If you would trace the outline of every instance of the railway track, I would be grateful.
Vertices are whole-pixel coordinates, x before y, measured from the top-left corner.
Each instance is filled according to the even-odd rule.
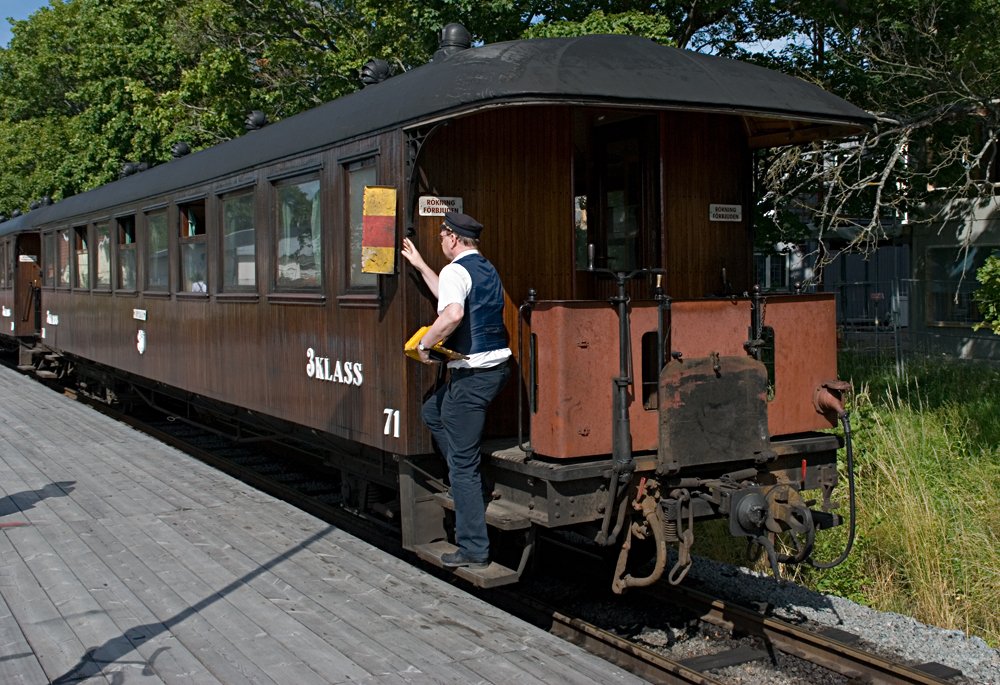
[[[689,587],[655,587],[635,593],[649,614],[670,615],[682,611],[689,615],[688,622],[700,621],[720,629],[711,639],[711,651],[693,656],[674,656],[672,650],[646,647],[641,636],[621,636],[616,630],[579,618],[580,611],[556,607],[518,593],[518,589],[494,591],[504,597],[495,603],[608,660],[655,683],[719,683],[748,682],[747,676],[728,669],[755,662],[768,673],[756,682],[816,682],[812,677],[784,673],[790,668],[801,673],[825,673],[818,681],[852,685],[863,683],[894,685],[953,685],[972,682],[963,678],[961,672],[938,663],[912,665],[863,649],[858,636],[833,628],[807,628],[768,616],[765,609],[757,610],[721,600]]]
[[[715,598],[705,593],[687,586],[674,587],[655,587],[646,591],[660,601],[673,603],[696,613],[700,619],[734,632],[756,637],[768,648],[793,656],[841,675],[851,682],[923,685],[953,683],[962,676],[961,672],[935,662],[916,665],[906,664],[859,647],[860,636],[834,628],[810,629],[766,615],[769,607],[761,607],[757,610]]]
[[[844,683],[954,684],[961,673],[938,664],[906,665],[860,649],[857,636],[830,629],[823,632],[812,631],[768,616],[766,611],[730,604],[687,586],[655,587],[643,591],[644,601],[663,605],[665,611],[676,611],[680,606],[696,618],[729,632],[754,637],[760,646],[724,646],[715,653],[678,659],[525,594],[515,588],[478,592],[487,600],[650,681],[660,683],[723,684],[733,680],[713,671],[756,660],[774,660],[773,651],[787,654],[842,676]],[[346,510],[340,505],[339,486],[334,477],[319,473],[284,457],[276,457],[259,444],[239,445],[224,437],[168,416],[154,419],[125,415],[97,402],[90,405],[257,488],[339,526],[378,547],[399,556],[408,557],[392,534],[392,526]],[[429,569],[442,578],[454,578],[436,569]]]

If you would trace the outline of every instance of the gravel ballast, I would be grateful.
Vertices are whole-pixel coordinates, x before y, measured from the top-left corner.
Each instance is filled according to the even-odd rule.
[[[912,618],[895,613],[878,611],[839,597],[818,593],[786,581],[778,581],[767,575],[697,557],[685,583],[693,582],[714,596],[742,603],[766,602],[773,607],[773,615],[781,619],[793,621],[808,621],[841,629],[858,635],[881,653],[914,663],[936,662],[961,670],[969,681],[986,685],[1000,685],[1000,651],[991,647],[979,637],[968,637],[961,631],[944,629],[926,625]]]

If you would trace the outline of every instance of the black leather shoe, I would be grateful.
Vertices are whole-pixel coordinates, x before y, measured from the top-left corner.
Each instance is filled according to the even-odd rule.
[[[484,569],[490,564],[489,560],[476,560],[468,557],[459,549],[454,552],[446,553],[441,556],[442,564],[447,568],[466,567],[472,569]]]

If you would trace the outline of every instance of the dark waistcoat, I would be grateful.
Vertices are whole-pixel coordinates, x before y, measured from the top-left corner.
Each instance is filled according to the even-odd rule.
[[[469,354],[492,351],[507,347],[508,338],[503,319],[504,297],[502,283],[493,265],[478,253],[463,257],[458,263],[470,273],[472,288],[464,304],[464,316],[458,327],[447,340],[447,347],[463,354]]]

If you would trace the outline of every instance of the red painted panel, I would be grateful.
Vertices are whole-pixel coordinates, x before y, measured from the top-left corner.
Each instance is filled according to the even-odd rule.
[[[603,301],[570,302],[541,301],[531,313],[531,332],[537,343],[537,410],[530,421],[533,450],[548,457],[571,458],[611,453],[613,416],[613,379],[619,374],[618,319],[616,310]],[[769,297],[765,310],[765,324],[774,328],[777,352],[775,399],[769,403],[769,428],[772,435],[827,428],[829,424],[812,407],[812,392],[821,381],[836,378],[836,347],[833,296]],[[673,302],[670,350],[681,353],[682,359],[693,360],[717,353],[722,356],[744,356],[750,321],[750,301],[721,299]],[[634,451],[656,450],[658,435],[657,409],[644,409],[641,391],[636,395],[641,380],[642,336],[657,332],[657,309],[654,303],[636,303],[631,310],[632,378],[629,413]]]
[[[831,293],[805,296],[771,296],[766,301],[764,324],[774,329],[776,350],[774,399],[769,403],[769,428],[772,434],[784,434],[829,428],[833,425],[814,409],[813,392],[823,381],[837,379],[836,320],[835,298]]]
[[[571,302],[541,302],[531,314],[531,330],[537,341],[537,369],[538,401],[537,412],[532,418],[532,444],[535,452],[552,457],[569,458],[611,453],[613,379],[619,375],[618,319],[616,311],[605,301],[576,301]],[[632,423],[633,448],[638,451],[655,449],[657,438],[657,411],[643,409],[641,393],[637,401],[633,390],[630,394],[630,419]],[[644,333],[657,333],[656,308],[652,305],[636,305],[631,312],[633,379],[641,375],[641,340]]]

